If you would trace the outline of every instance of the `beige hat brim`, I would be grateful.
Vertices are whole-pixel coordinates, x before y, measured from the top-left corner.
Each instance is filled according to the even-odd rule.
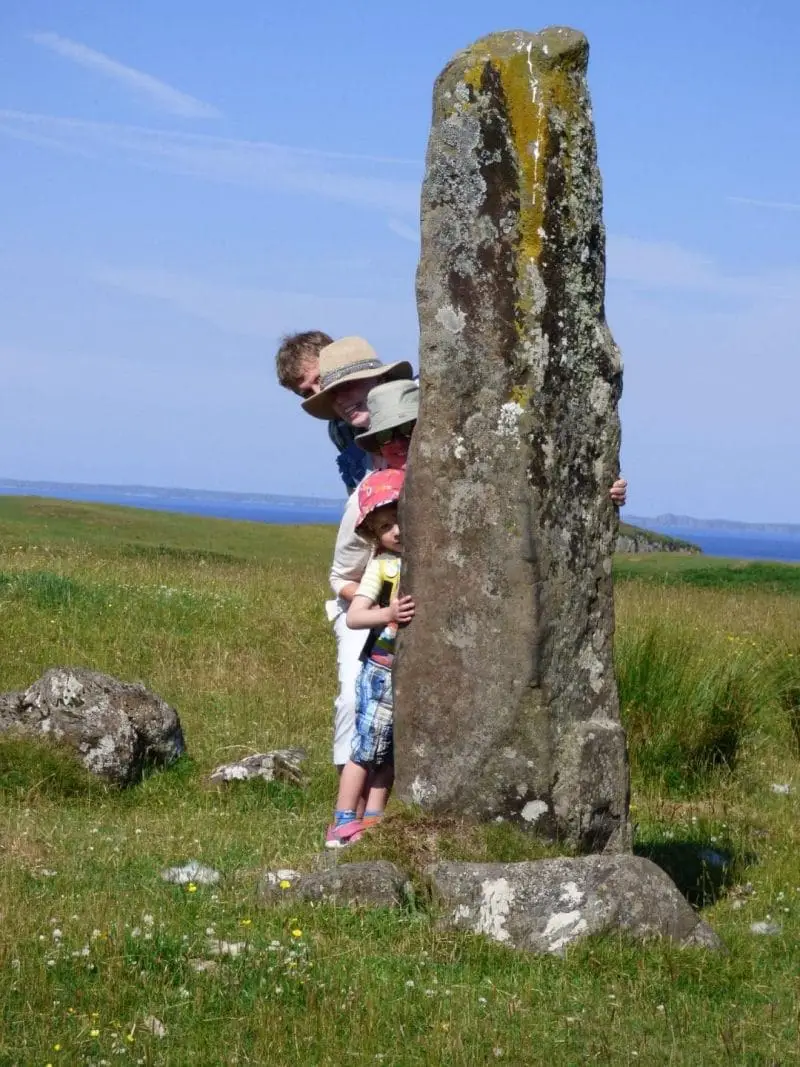
[[[304,411],[316,418],[327,421],[331,421],[337,417],[332,406],[332,392],[345,383],[366,379],[387,380],[413,378],[413,369],[409,361],[399,361],[394,363],[386,364],[378,368],[360,371],[354,371],[319,393],[303,401],[301,406]]]

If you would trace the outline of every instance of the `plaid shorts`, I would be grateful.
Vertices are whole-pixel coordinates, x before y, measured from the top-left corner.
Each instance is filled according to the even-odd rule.
[[[393,762],[393,700],[391,670],[368,659],[363,665],[356,684],[356,699],[355,728],[351,758],[356,763],[377,766]]]

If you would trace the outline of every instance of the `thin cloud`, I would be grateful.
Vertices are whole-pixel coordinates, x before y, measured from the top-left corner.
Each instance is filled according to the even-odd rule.
[[[775,201],[737,196],[728,196],[727,200],[732,203],[790,212],[800,212],[800,203]]]
[[[672,242],[650,241],[622,235],[609,234],[607,244],[608,279],[641,290],[683,291],[710,294],[723,298],[742,300],[748,303],[764,298],[795,302],[800,286],[800,274],[795,270],[768,271],[758,274],[733,274],[726,271],[712,258]]]
[[[420,237],[418,228],[415,228],[400,220],[394,218],[390,218],[387,224],[390,231],[401,238],[407,241],[415,244],[419,244]]]
[[[175,88],[151,75],[121,63],[105,54],[73,40],[49,32],[30,34],[30,40],[79,65],[109,78],[131,89],[134,93],[147,99],[162,111],[185,118],[203,119],[220,117],[221,113],[217,108]]]
[[[402,216],[414,216],[418,210],[419,181],[407,176],[420,168],[416,162],[311,150],[271,143],[183,133],[122,124],[105,123],[0,109],[0,132],[18,136],[31,134],[64,151],[213,182],[294,194],[304,194]]]

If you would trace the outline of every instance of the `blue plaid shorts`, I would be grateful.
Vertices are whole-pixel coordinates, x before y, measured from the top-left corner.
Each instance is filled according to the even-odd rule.
[[[368,659],[363,665],[356,684],[356,699],[355,728],[351,758],[356,763],[377,766],[393,762],[393,699],[391,670]]]

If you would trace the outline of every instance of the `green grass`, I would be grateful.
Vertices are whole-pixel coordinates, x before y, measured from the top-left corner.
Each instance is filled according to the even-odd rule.
[[[702,589],[757,590],[800,595],[800,564],[742,561],[696,555],[650,553],[616,558],[614,572],[618,581],[634,580],[651,582],[664,585],[683,584]]]
[[[618,662],[624,714],[631,736],[636,850],[665,867],[729,945],[725,957],[610,938],[587,942],[562,960],[521,956],[478,938],[441,931],[423,906],[390,913],[312,907],[257,909],[255,887],[263,868],[308,867],[319,849],[336,783],[329,759],[335,648],[321,609],[334,531],[325,527],[292,529],[44,500],[0,498],[0,691],[24,688],[52,664],[84,665],[143,682],[179,708],[189,756],[122,793],[85,774],[68,752],[8,739],[0,742],[0,1065],[108,1063],[185,1064],[463,1064],[510,1063],[787,1064],[798,1059],[800,932],[800,773],[800,611],[795,568],[664,555],[617,561]],[[552,852],[510,826],[424,820],[394,804],[394,816],[352,858],[382,855],[415,869],[436,858],[519,860]],[[309,751],[308,789],[254,783],[222,791],[205,789],[202,778],[218,763],[245,753],[300,743]],[[194,857],[222,872],[221,884],[190,891],[161,882],[159,870]],[[753,936],[749,924],[769,917],[783,928],[776,937]],[[213,957],[209,941],[246,943],[237,957]],[[148,1031],[148,1016],[164,1023],[163,1038]],[[793,783],[789,796],[772,793],[771,783]]]

